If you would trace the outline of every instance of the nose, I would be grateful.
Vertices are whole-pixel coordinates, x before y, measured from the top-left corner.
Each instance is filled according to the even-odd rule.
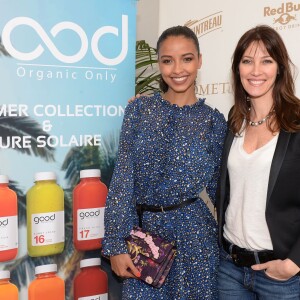
[[[260,65],[259,63],[254,62],[252,65],[252,69],[251,71],[252,75],[257,76],[261,74]]]
[[[179,61],[175,61],[174,64],[173,72],[177,74],[181,73],[183,68],[182,67],[182,63]]]

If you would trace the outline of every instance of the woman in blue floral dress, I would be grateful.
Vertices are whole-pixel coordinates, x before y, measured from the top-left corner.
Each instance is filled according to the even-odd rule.
[[[157,44],[159,66],[162,79],[161,83],[162,95],[156,94],[152,97],[142,97],[129,104],[126,109],[121,133],[118,158],[109,190],[105,215],[105,237],[103,245],[103,253],[110,257],[112,269],[116,274],[124,278],[122,299],[146,300],[171,299],[217,299],[217,282],[218,252],[216,222],[205,203],[199,198],[193,202],[189,200],[199,196],[200,192],[205,189],[214,203],[222,149],[227,124],[222,114],[208,106],[203,99],[197,99],[195,92],[195,80],[202,61],[197,36],[188,28],[180,25],[165,30],[160,37]],[[164,207],[185,203],[189,204],[169,211],[157,212],[145,211],[143,215],[143,228],[159,235],[169,241],[176,241],[177,255],[168,277],[161,288],[156,288],[138,279],[139,273],[132,263],[124,240],[129,234],[134,225],[138,225],[136,203]]]

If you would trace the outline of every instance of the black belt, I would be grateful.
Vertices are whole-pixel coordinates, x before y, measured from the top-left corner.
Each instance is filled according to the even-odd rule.
[[[275,252],[271,250],[255,251],[251,251],[244,248],[241,248],[236,245],[230,243],[230,242],[223,238],[222,240],[223,242],[223,247],[226,252],[232,257],[234,264],[240,267],[250,267],[258,263],[255,259],[256,254],[259,260],[259,263],[265,263],[267,262],[275,259],[274,253]]]
[[[199,197],[195,197],[193,198],[187,199],[187,200],[177,204],[168,206],[159,206],[143,204],[136,204],[136,207],[137,213],[139,217],[139,226],[142,227],[142,216],[144,211],[157,212],[163,212],[168,211],[175,210],[193,203],[194,202],[199,199]]]

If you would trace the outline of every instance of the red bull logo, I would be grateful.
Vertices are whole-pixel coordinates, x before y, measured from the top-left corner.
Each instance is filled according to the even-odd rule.
[[[264,17],[274,16],[273,17],[273,24],[282,25],[286,25],[292,21],[296,21],[297,19],[296,14],[293,13],[300,11],[300,3],[297,4],[293,2],[288,2],[286,3],[282,3],[280,7],[275,8],[271,7],[264,7]]]
[[[296,16],[291,16],[291,15],[287,13],[283,13],[285,14],[281,14],[278,18],[275,19],[274,17],[274,24],[277,23],[279,23],[283,25],[287,24],[292,20],[296,20]]]

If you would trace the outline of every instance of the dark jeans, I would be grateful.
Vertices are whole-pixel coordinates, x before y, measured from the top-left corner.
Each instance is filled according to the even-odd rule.
[[[264,271],[255,271],[250,268],[244,267],[239,267],[234,264],[229,254],[225,250],[221,249],[220,258],[220,265],[218,274],[218,278],[219,300],[252,300],[256,299],[265,300],[282,300],[286,299],[293,300],[300,300],[300,276],[294,276],[288,280],[284,281],[273,279],[267,276]]]

